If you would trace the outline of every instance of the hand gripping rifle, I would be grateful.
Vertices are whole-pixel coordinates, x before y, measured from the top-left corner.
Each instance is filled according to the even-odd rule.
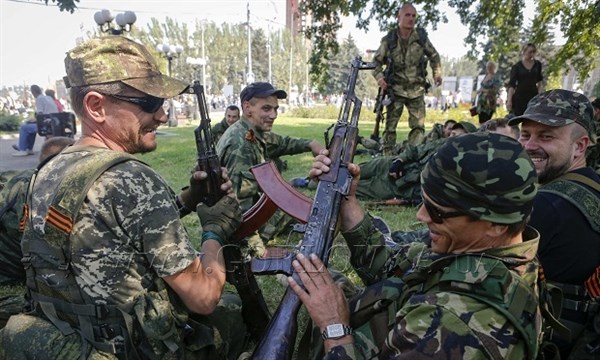
[[[376,115],[375,125],[373,132],[370,137],[371,139],[376,141],[380,141],[380,124],[386,120],[387,114],[387,109],[384,113],[384,109],[394,101],[394,97],[393,93],[392,88],[393,63],[391,58],[391,54],[389,54],[387,64],[383,74],[385,80],[388,85],[385,91],[379,86],[378,92],[375,103],[375,106],[373,111]]]
[[[329,172],[320,176],[316,194],[310,209],[308,219],[304,227],[304,236],[302,242],[297,250],[307,256],[314,252],[326,265],[336,232],[341,202],[348,193],[352,178],[347,168],[347,164],[352,162],[357,143],[358,133],[358,123],[362,102],[356,96],[354,92],[359,70],[374,68],[374,64],[363,62],[359,56],[352,61],[350,74],[345,92],[344,101],[337,123],[331,126],[329,130],[334,126],[331,140],[327,146],[329,150],[329,155],[332,161]],[[297,315],[301,305],[301,301],[289,287],[270,322],[266,331],[253,354],[252,359],[271,359],[275,360],[290,359],[294,348],[297,330]],[[281,273],[292,277],[301,284],[299,276],[294,273],[291,263],[295,254],[290,254],[283,258],[273,259],[252,259],[252,270],[258,274],[270,274]]]
[[[226,278],[229,283],[234,285],[242,301],[242,314],[252,339],[258,340],[266,327],[270,317],[270,313],[249,264],[245,259],[238,244],[228,244],[222,248],[227,271]],[[197,96],[200,115],[200,125],[194,130],[197,150],[197,170],[205,171],[208,175],[207,179],[202,182],[204,195],[201,201],[210,206],[214,205],[224,194],[220,187],[222,182],[220,161],[216,152],[211,131],[209,114],[207,108],[203,86],[195,80],[191,88],[193,92]],[[255,220],[247,222],[252,225],[242,233],[238,230],[229,241],[240,241],[247,235],[263,224]],[[252,215],[244,214],[245,223]]]

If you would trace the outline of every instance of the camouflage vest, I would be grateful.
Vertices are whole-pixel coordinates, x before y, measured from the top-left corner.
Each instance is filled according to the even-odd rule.
[[[418,43],[424,50],[423,54],[420,59],[418,68],[419,70],[419,76],[426,80],[427,74],[427,68],[428,60],[426,56],[430,56],[432,54],[426,54],[425,51],[426,48],[425,45],[427,43],[428,39],[427,31],[421,27],[417,27],[416,31],[418,35]],[[388,67],[390,70],[389,74],[393,74],[393,56],[391,56],[392,52],[396,47],[398,43],[398,31],[399,30],[395,29],[388,32],[387,36],[388,52]],[[430,85],[428,83],[426,87],[426,93]]]
[[[514,327],[521,336],[526,345],[529,359],[536,359],[540,339],[537,334],[541,325],[538,317],[538,294],[520,276],[509,270],[502,260],[484,255],[465,254],[448,256],[432,261],[428,259],[420,259],[417,269],[413,269],[411,261],[407,260],[399,266],[398,275],[370,286],[349,302],[351,313],[351,326],[356,328],[368,322],[373,338],[373,344],[384,344],[389,330],[394,324],[396,313],[408,300],[413,294],[434,291],[449,292],[473,298],[492,307],[504,316]],[[491,359],[503,359],[493,344],[489,345],[485,339],[480,338],[481,343]],[[423,247],[413,246],[410,250],[416,257]]]
[[[179,352],[178,345],[181,341],[181,324],[187,320],[187,315],[183,315],[171,307],[173,303],[161,278],[155,281],[153,290],[136,299],[133,303],[117,305],[98,305],[80,289],[70,268],[71,230],[88,191],[101,174],[116,164],[128,161],[141,161],[126,153],[104,150],[91,152],[68,166],[48,209],[43,233],[34,229],[32,223],[28,222],[30,201],[26,204],[23,218],[21,222],[24,232],[22,243],[23,257],[22,261],[26,272],[26,282],[31,309],[51,322],[66,336],[77,333],[83,338],[82,356],[89,351],[90,345],[100,351],[115,354],[120,358],[160,359],[162,354]],[[29,187],[30,195],[35,183],[35,173]],[[165,318],[169,319],[168,323],[163,323]],[[156,319],[163,322],[152,322]]]

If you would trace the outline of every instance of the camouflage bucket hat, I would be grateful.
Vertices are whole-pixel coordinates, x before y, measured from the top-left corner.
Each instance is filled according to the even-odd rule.
[[[189,87],[187,83],[162,74],[159,69],[155,59],[143,45],[122,36],[105,36],[91,39],[68,51],[65,60],[65,68],[67,75],[65,79],[65,86],[72,87],[110,83],[120,81],[144,93],[161,98],[170,98],[182,93]]]
[[[555,89],[537,95],[530,100],[523,115],[515,117],[509,120],[509,125],[517,125],[525,120],[531,120],[548,126],[559,127],[574,123],[578,123],[585,128],[590,136],[594,135],[593,114],[593,109],[589,99],[585,96],[579,93],[561,89]]]
[[[464,211],[475,218],[501,224],[513,224],[522,221],[530,214],[538,186],[535,168],[524,148],[515,139],[495,133],[477,132],[448,139],[429,160],[421,175],[422,188],[432,200],[441,205]]]
[[[465,121],[461,121],[453,125],[452,129],[462,128],[467,133],[472,133],[477,131],[477,127],[473,124],[469,122]]]

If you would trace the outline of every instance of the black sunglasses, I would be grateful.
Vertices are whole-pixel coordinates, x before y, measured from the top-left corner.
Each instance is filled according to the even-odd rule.
[[[442,210],[424,198],[423,199],[423,203],[430,217],[434,223],[440,224],[444,222],[444,219],[454,217],[467,216],[469,215],[465,213],[460,211],[452,211],[446,212]]]
[[[165,98],[160,98],[149,95],[142,97],[135,97],[120,95],[105,94],[105,95],[140,106],[141,110],[147,113],[154,113],[158,111],[162,107],[165,102]]]

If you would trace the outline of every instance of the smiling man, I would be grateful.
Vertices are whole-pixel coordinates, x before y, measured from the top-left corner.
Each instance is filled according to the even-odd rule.
[[[244,330],[239,303],[221,304],[225,278],[224,263],[221,248],[241,221],[241,213],[225,171],[221,189],[228,194],[212,207],[194,203],[198,192],[197,185],[207,174],[198,170],[192,175],[191,186],[178,197],[158,173],[131,155],[156,150],[156,128],[168,121],[163,106],[165,100],[184,92],[188,84],[160,73],[156,61],[144,46],[122,36],[102,36],[83,43],[68,52],[65,61],[66,74],[65,82],[70,91],[72,106],[82,124],[82,136],[75,144],[44,164],[32,177],[27,204],[21,221],[24,228],[21,244],[31,312],[12,316],[0,334],[0,358],[26,359],[93,358],[225,358],[224,349],[230,350],[233,359],[239,354],[244,344]],[[201,254],[195,250],[179,217],[195,209],[203,227]],[[230,321],[213,318],[220,308],[232,310]]]
[[[292,155],[311,151],[315,156],[324,148],[318,141],[279,135],[271,131],[278,114],[279,106],[278,100],[287,98],[287,93],[283,90],[277,90],[268,82],[256,82],[250,84],[243,89],[240,95],[242,110],[242,116],[240,120],[229,127],[222,136],[217,145],[217,150],[222,166],[227,168],[233,185],[233,189],[239,199],[242,210],[246,211],[256,203],[260,197],[261,193],[257,183],[250,170],[251,166],[286,155]],[[263,255],[265,250],[264,243],[271,239],[288,224],[291,219],[278,211],[260,231],[262,241],[255,236],[249,241],[250,247],[259,255]]]
[[[563,289],[564,301],[560,320],[571,328],[571,339],[579,339],[586,323],[590,323],[595,312],[587,310],[600,305],[593,298],[600,295],[600,262],[600,177],[586,162],[586,150],[596,142],[592,105],[585,96],[576,92],[559,89],[541,93],[530,100],[524,114],[509,121],[510,126],[521,123],[521,134],[519,140],[533,160],[541,186],[534,203],[534,209],[529,223],[539,231],[541,236],[538,254],[547,279]],[[561,350],[561,358],[566,358],[574,344],[556,338]],[[570,358],[583,359],[582,354]],[[580,347],[584,348],[589,344],[585,343]]]
[[[429,228],[428,244],[420,242],[400,246],[396,249],[385,246],[384,237],[374,226],[371,216],[365,214],[355,194],[361,169],[356,165],[348,164],[353,177],[350,194],[342,201],[340,219],[342,231],[351,253],[351,264],[368,288],[347,302],[318,257],[298,257],[293,266],[306,288],[301,288],[291,277],[287,280],[306,307],[314,323],[321,330],[326,359],[535,359],[538,347],[540,317],[537,306],[537,263],[535,259],[539,237],[536,230],[525,225],[537,190],[537,179],[534,167],[526,152],[516,140],[499,134],[473,133],[449,138],[428,161],[421,175],[423,202],[416,217]],[[329,170],[330,159],[325,154],[317,157],[310,175],[316,177]]]

